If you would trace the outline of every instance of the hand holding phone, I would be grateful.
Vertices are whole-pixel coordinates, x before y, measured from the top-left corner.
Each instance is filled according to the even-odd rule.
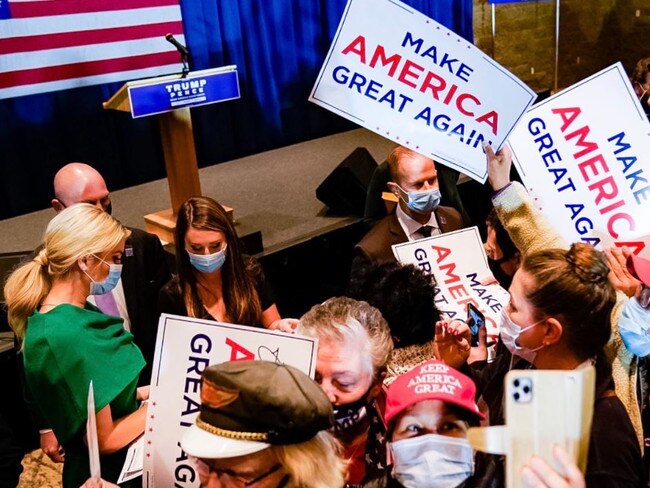
[[[506,455],[506,487],[511,488],[524,488],[527,480],[522,478],[522,468],[529,466],[533,457],[541,459],[566,480],[576,478],[574,469],[568,469],[567,458],[558,459],[554,452],[558,445],[567,453],[569,462],[583,472],[586,468],[595,396],[595,370],[593,366],[572,370],[512,370],[505,376],[505,409],[506,425],[469,429],[467,438],[475,449],[490,453]]]
[[[471,335],[471,346],[475,347],[479,345],[479,328],[485,326],[485,317],[472,303],[467,303],[467,323],[470,329]]]

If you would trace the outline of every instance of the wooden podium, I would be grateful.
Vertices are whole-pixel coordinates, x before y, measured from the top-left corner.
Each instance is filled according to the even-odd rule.
[[[162,241],[173,243],[176,223],[176,212],[180,205],[190,197],[201,195],[201,189],[192,126],[190,107],[205,105],[240,98],[236,66],[228,66],[220,68],[191,72],[184,78],[180,74],[127,82],[107,101],[103,103],[103,108],[130,112],[134,118],[157,115],[161,135],[171,202],[171,208],[149,214],[144,216],[146,230],[159,236]],[[224,207],[228,214],[232,219],[232,208]]]

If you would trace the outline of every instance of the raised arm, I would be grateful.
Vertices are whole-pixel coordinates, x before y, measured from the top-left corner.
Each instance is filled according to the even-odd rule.
[[[512,160],[512,154],[507,144],[495,154],[489,144],[485,148],[488,165],[488,181],[495,193],[492,198],[493,205],[502,224],[509,234],[516,247],[524,254],[551,248],[568,248],[567,243],[535,206],[534,201],[519,182],[510,182],[510,171]]]

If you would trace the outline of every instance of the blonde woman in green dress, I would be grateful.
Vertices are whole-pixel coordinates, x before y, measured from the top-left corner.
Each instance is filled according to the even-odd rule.
[[[137,390],[138,376],[145,364],[141,352],[133,342],[133,336],[123,328],[122,319],[104,314],[86,301],[89,295],[106,293],[116,284],[121,272],[121,258],[129,231],[107,213],[89,204],[77,204],[66,209],[54,217],[48,225],[42,249],[34,258],[14,271],[4,286],[10,324],[22,345],[26,386],[39,415],[52,429],[65,451],[63,486],[78,488],[90,475],[85,437],[86,409],[89,382],[93,380],[96,410],[98,438],[103,477],[109,481],[116,481],[123,463],[127,446],[145,430],[146,406],[138,406],[138,401],[148,397],[148,387]]]

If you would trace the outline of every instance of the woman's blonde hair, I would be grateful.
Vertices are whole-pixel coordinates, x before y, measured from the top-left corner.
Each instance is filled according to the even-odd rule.
[[[270,448],[277,457],[280,463],[291,478],[290,486],[295,486],[303,488],[341,488],[345,483],[345,477],[346,465],[341,456],[341,448],[339,443],[328,431],[320,431],[315,437],[303,443],[286,445],[275,445]]]
[[[64,277],[72,270],[75,263],[81,258],[91,255],[99,256],[113,249],[131,233],[109,214],[90,204],[80,203],[68,207],[54,217],[49,223],[45,232],[43,247],[34,258],[18,267],[7,279],[4,290],[8,312],[8,321],[20,341],[24,338],[27,319],[39,306],[50,290],[53,280]]]
[[[390,331],[387,323],[379,310],[364,301],[360,301],[345,297],[335,297],[327,300],[321,304],[313,306],[308,312],[301,317],[298,329],[299,333],[325,340],[340,342],[346,342],[350,340],[361,340],[367,343],[367,347],[358,353],[370,359],[373,375],[377,375],[385,369],[393,349],[393,343]]]

